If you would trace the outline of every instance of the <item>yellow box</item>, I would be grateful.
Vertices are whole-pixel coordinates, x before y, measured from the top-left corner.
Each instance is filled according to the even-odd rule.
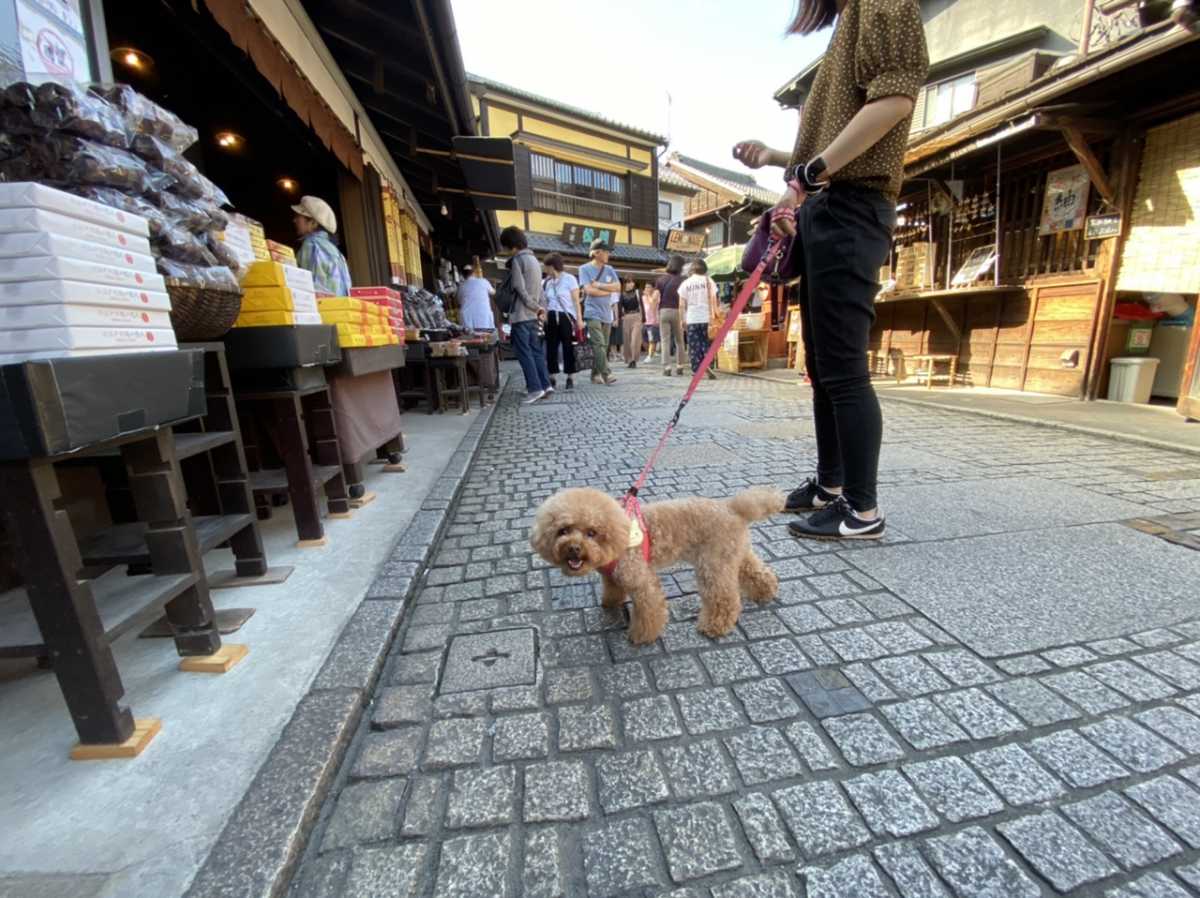
[[[270,326],[295,324],[296,312],[282,310],[273,311],[241,311],[235,323],[235,327]]]
[[[243,313],[249,312],[294,311],[294,298],[290,289],[283,287],[250,287],[244,289],[241,309]]]
[[[243,287],[287,287],[287,282],[283,264],[272,262],[254,262],[248,266],[242,280]]]
[[[320,312],[322,322],[328,324],[347,324],[369,328],[379,326],[381,322],[377,316],[371,316],[353,311],[331,311],[321,307]]]
[[[362,335],[345,335],[338,333],[338,343],[341,348],[365,348],[374,344],[368,341],[371,339]]]
[[[347,297],[327,297],[318,299],[318,304],[321,311],[342,312],[355,312],[361,315],[369,315],[374,317],[387,318],[387,309],[376,304],[359,299]]]

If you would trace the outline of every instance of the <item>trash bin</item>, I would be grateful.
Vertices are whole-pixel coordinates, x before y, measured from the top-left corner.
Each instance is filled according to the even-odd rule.
[[[1110,377],[1107,396],[1108,400],[1144,404],[1149,402],[1155,376],[1160,359],[1152,357],[1119,357],[1111,359]]]

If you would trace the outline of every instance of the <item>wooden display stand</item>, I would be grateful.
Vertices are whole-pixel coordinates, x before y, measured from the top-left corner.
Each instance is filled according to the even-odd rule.
[[[768,364],[768,348],[770,333],[769,329],[755,330],[744,330],[734,329],[727,334],[717,354],[718,370],[735,373],[745,370],[766,369]]]
[[[130,757],[139,753],[158,730],[158,721],[135,721],[130,711],[119,703],[124,691],[110,647],[120,635],[143,626],[164,610],[171,623],[177,651],[182,657],[213,656],[222,648],[201,557],[201,543],[187,508],[175,440],[171,430],[151,428],[91,445],[85,451],[118,450],[127,470],[130,498],[139,522],[149,575],[88,581],[78,578],[86,564],[62,503],[55,463],[63,456],[37,457],[0,463],[0,492],[27,598],[15,593],[0,606],[0,656],[49,658],[82,743],[72,754],[73,758]]]

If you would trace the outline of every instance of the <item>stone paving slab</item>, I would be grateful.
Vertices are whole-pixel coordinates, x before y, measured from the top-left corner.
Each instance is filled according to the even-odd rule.
[[[1095,525],[882,548],[854,555],[855,564],[984,657],[994,657],[1125,635],[1130,627],[1130,608],[1136,607],[1138,626],[1169,626],[1196,616],[1196,584],[1200,582],[1200,555],[1113,524]]]
[[[653,369],[624,372],[616,389],[578,391],[569,407],[523,412],[509,392],[444,521],[422,524],[440,540],[411,571],[402,540],[387,576],[413,578],[410,601],[336,787],[326,802],[292,898],[523,896],[549,898],[1022,898],[1200,894],[1200,609],[1170,591],[1196,574],[1170,545],[1111,522],[1146,509],[1129,466],[1169,471],[1176,461],[1102,440],[889,405],[880,492],[896,525],[883,545],[807,544],[789,538],[785,518],[757,523],[750,538],[781,580],[778,603],[744,609],[736,630],[717,641],[699,635],[695,573],[683,564],[661,573],[671,621],[658,643],[634,648],[624,635],[628,617],[602,611],[595,578],[568,579],[529,555],[527,534],[535,507],[557,488],[583,482],[617,495],[628,486],[678,390]],[[654,471],[644,497],[725,496],[758,482],[792,486],[810,471],[812,443],[779,438],[808,407],[793,387],[725,377],[704,387],[671,443],[675,461]],[[517,683],[499,675],[515,658],[504,633],[533,633]],[[530,445],[544,452],[536,469],[527,465]],[[581,447],[584,431],[605,437]]]

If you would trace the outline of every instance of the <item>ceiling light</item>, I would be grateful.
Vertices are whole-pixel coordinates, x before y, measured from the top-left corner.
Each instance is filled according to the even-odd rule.
[[[112,50],[110,55],[113,60],[129,69],[140,72],[153,67],[153,59],[143,52],[131,47],[119,47]]]
[[[448,217],[449,213],[448,209],[444,201],[441,206],[440,211],[441,215]]]
[[[294,193],[298,192],[299,186],[295,180],[289,177],[282,177],[277,182],[278,187],[285,192],[290,193]]]
[[[216,142],[221,148],[232,151],[240,149],[244,143],[244,139],[239,135],[231,131],[223,131],[216,134]]]

